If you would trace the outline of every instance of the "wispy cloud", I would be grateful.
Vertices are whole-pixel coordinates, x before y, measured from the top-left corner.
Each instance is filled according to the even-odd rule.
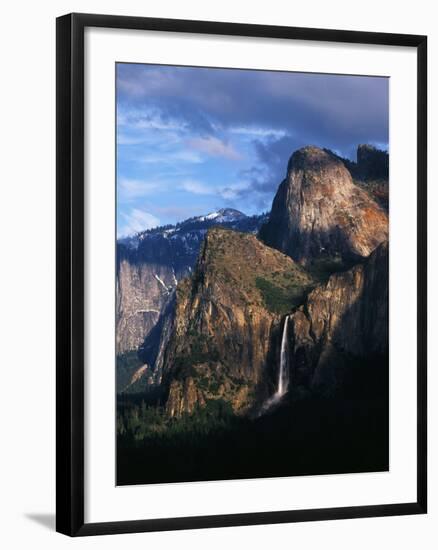
[[[178,73],[166,71],[163,72],[160,67],[154,67],[143,65],[131,65],[127,66],[120,64],[119,66],[117,84],[119,91],[128,95],[136,97],[146,97],[157,94],[162,95],[167,95],[171,93],[180,93],[184,91],[184,81],[179,77]]]
[[[238,160],[242,158],[242,155],[234,148],[229,144],[226,143],[215,137],[209,136],[207,137],[201,137],[188,140],[188,145],[194,149],[212,156],[223,157],[232,160]]]
[[[132,179],[121,177],[118,182],[118,191],[122,200],[138,199],[139,198],[144,197],[156,192],[161,186],[162,188],[162,183],[157,181],[147,181],[136,179]]]
[[[152,107],[145,107],[141,108],[131,108],[129,109],[119,108],[117,114],[117,124],[119,128],[129,127],[131,129],[174,131],[184,131],[188,126],[186,122],[171,116],[160,108]]]
[[[248,190],[249,183],[244,181],[221,186],[217,186],[209,185],[199,181],[193,180],[186,180],[182,182],[181,187],[184,191],[197,195],[214,195],[225,200],[232,200],[240,197],[245,190]]]
[[[193,214],[201,214],[228,205],[251,214],[269,208],[279,184],[285,176],[288,160],[295,149],[310,144],[329,148],[354,159],[357,143],[374,143],[385,149],[388,143],[388,80],[383,78],[266,71],[234,70],[119,63],[117,67],[118,204],[122,211],[131,208],[143,209],[143,201],[148,200],[147,211],[158,216],[162,223],[171,223]]]
[[[129,135],[119,132],[117,134],[117,144],[120,145],[137,145],[142,143],[146,140],[141,136],[135,136]]]
[[[201,182],[194,180],[186,180],[181,183],[181,189],[190,193],[197,195],[208,195],[215,194],[215,191],[213,187],[205,184]]]
[[[152,214],[134,207],[129,213],[122,213],[121,216],[123,223],[118,226],[118,237],[125,237],[139,232],[148,229],[159,226],[161,221]]]
[[[188,129],[201,131],[201,126],[207,135],[214,135],[214,128],[244,132],[259,129],[263,132],[271,130],[311,134],[314,142],[317,138],[345,152],[351,144],[372,141],[386,143],[388,138],[388,79],[382,78],[336,75],[242,70],[212,69],[188,67],[166,67],[119,64],[117,72],[121,96],[130,105],[159,111],[162,123],[185,123]]]
[[[185,163],[194,164],[198,164],[203,162],[203,160],[199,154],[195,152],[187,150],[183,150],[179,151],[171,151],[161,154],[147,154],[141,157],[140,160],[141,162],[149,164],[166,164],[178,162]]]
[[[246,182],[241,182],[226,186],[220,189],[220,195],[223,199],[230,200],[234,200],[242,196],[243,193],[249,191],[249,184]]]
[[[275,138],[280,138],[286,136],[286,131],[267,127],[245,126],[236,126],[229,129],[230,133],[239,135],[248,136],[252,138],[255,137],[262,138],[266,137]]]

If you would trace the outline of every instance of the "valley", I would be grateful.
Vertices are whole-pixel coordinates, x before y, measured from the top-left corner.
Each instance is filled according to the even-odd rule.
[[[355,164],[327,150],[309,146],[294,152],[289,160],[285,179],[280,183],[269,213],[249,217],[235,209],[223,209],[170,226],[158,227],[118,241],[117,250],[117,310],[116,315],[118,484],[147,483],[387,470],[388,462],[388,154],[372,147],[360,145]]]

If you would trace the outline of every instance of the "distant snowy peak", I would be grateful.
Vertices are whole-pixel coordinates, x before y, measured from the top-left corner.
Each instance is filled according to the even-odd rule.
[[[210,213],[205,216],[202,216],[198,218],[200,221],[209,220],[213,220],[217,223],[230,223],[248,218],[245,214],[235,209],[229,208],[224,208],[217,211]]]
[[[231,208],[223,208],[203,216],[193,217],[173,225],[158,227],[140,232],[132,236],[119,239],[118,243],[124,245],[129,249],[136,251],[143,242],[158,238],[163,239],[182,239],[186,244],[186,239],[197,241],[204,236],[207,230],[211,227],[218,225],[244,232],[256,233],[260,227],[261,223],[267,221],[267,215],[248,216],[238,210]]]

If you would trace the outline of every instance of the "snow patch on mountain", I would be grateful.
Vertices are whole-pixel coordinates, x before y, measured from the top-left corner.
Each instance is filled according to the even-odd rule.
[[[256,234],[262,223],[267,222],[267,215],[249,216],[235,209],[229,208],[223,208],[202,216],[193,217],[173,225],[164,226],[146,230],[131,236],[122,238],[118,240],[118,244],[124,245],[131,250],[137,250],[145,241],[152,244],[157,239],[170,239],[173,241],[180,241],[183,247],[188,251],[192,246],[198,247],[199,241],[203,239],[208,229],[218,225],[239,231]]]
[[[160,277],[156,274],[154,274],[155,279],[161,284],[166,291],[167,292],[168,292],[168,288]]]

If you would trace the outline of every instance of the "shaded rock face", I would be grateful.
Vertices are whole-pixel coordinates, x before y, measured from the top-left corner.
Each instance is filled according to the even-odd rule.
[[[388,221],[387,214],[368,193],[353,183],[352,177],[342,160],[329,152],[312,146],[308,146],[296,151],[290,159],[286,178],[281,184],[274,199],[269,220],[260,230],[260,238],[267,244],[285,253],[302,264],[309,264],[320,259],[331,258],[338,258],[350,264],[368,256],[379,244],[388,239]]]
[[[127,391],[160,384],[160,398],[169,416],[178,417],[207,405],[213,400],[222,400],[238,414],[251,413],[275,393],[285,315],[289,317],[287,329],[291,390],[297,386],[331,393],[341,386],[355,362],[364,360],[364,366],[384,363],[388,350],[388,220],[386,211],[373,198],[376,188],[366,187],[370,181],[359,183],[358,177],[370,177],[385,170],[385,156],[377,155],[383,165],[372,172],[376,151],[367,146],[360,146],[357,164],[315,147],[306,147],[294,153],[289,162],[287,176],[278,189],[268,222],[262,216],[249,218],[237,211],[226,209],[177,224],[147,231],[118,243],[117,280],[117,350],[126,364],[134,351],[136,361],[123,380]]]
[[[235,412],[245,412],[255,403],[259,395],[267,394],[269,382],[268,360],[272,333],[281,321],[281,314],[276,311],[278,304],[266,300],[260,280],[273,285],[289,304],[290,309],[293,305],[293,296],[284,285],[291,283],[294,287],[310,285],[311,280],[304,270],[285,255],[264,245],[255,236],[221,229],[212,229],[207,234],[193,276],[181,282],[176,291],[176,309],[172,335],[166,351],[163,370],[163,382],[168,389],[166,408],[169,415],[176,416],[190,412],[210,399],[222,399],[231,404]]]
[[[165,353],[168,344],[174,327],[175,311],[175,303],[176,293],[173,291],[168,300],[163,307],[162,311],[158,320],[154,327],[150,330],[143,342],[138,351],[138,357],[145,363],[152,366],[154,384],[161,384]]]
[[[373,146],[364,144],[358,146],[357,151],[357,162],[339,157],[351,173],[354,182],[368,192],[375,201],[387,211],[389,207],[389,156],[387,152],[380,150]]]
[[[384,358],[388,352],[388,243],[384,242],[362,263],[345,272],[332,275],[326,284],[315,288],[309,295],[304,305],[298,308],[290,317],[291,374],[295,384],[312,388],[320,387],[332,392],[339,387],[345,377],[344,367],[348,368],[352,358]]]
[[[143,342],[145,338],[156,324],[163,308],[176,286],[177,280],[172,266],[154,263],[133,262],[128,258],[121,256],[118,263],[116,286],[116,349],[118,354],[131,350],[136,350]]]

